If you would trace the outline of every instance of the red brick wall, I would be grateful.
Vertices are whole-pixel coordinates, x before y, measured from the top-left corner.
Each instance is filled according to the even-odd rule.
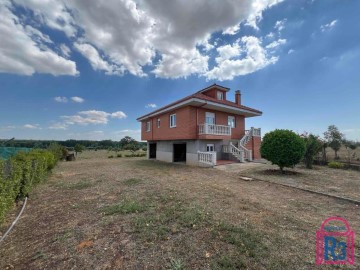
[[[261,137],[255,136],[244,146],[248,149],[251,150],[252,150],[253,159],[261,159],[260,151],[261,141]]]
[[[206,123],[205,122],[205,118],[206,112],[210,112],[215,113],[215,124],[220,125],[228,125],[228,116],[235,116],[235,128],[232,128],[231,139],[236,139],[238,140],[242,138],[242,137],[245,133],[245,120],[244,116],[239,115],[235,115],[224,112],[215,111],[202,108],[198,108],[198,124]]]
[[[193,107],[187,106],[152,118],[142,122],[141,135],[141,140],[161,140],[192,139],[196,139],[196,132],[195,125],[196,117],[191,117],[194,113]],[[176,127],[170,128],[170,114],[176,114]],[[150,132],[146,132],[146,122],[151,121],[151,128]],[[158,117],[160,120],[160,128],[157,127],[157,121]]]
[[[141,140],[156,140],[197,139],[198,137],[198,124],[205,124],[205,118],[206,112],[211,112],[215,113],[215,124],[220,125],[228,125],[228,115],[235,116],[236,126],[232,130],[232,134],[231,139],[235,139],[237,140],[241,139],[245,132],[245,120],[244,116],[234,115],[228,113],[211,110],[189,106],[187,106],[161,115],[142,122],[141,125]],[[176,113],[177,123],[176,128],[170,128],[170,115]],[[146,132],[146,122],[151,121],[151,127],[150,132]],[[216,136],[216,139],[229,139],[229,136]],[[157,119],[160,118],[160,128],[157,127]]]

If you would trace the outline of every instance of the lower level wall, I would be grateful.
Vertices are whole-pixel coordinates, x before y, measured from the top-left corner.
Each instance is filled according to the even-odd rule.
[[[197,152],[200,151],[205,152],[208,144],[214,144],[214,149],[217,153],[217,159],[223,159],[222,145],[230,143],[228,141],[220,140],[176,140],[172,141],[154,141],[148,142],[148,153],[147,157],[149,158],[149,143],[157,143],[156,156],[156,160],[168,162],[173,162],[174,159],[173,154],[173,144],[186,143],[186,164],[191,165],[198,165],[198,156]]]

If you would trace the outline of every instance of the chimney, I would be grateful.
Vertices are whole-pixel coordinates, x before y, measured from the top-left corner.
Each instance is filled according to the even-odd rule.
[[[241,94],[240,90],[236,90],[235,93],[235,102],[237,105],[241,105]]]

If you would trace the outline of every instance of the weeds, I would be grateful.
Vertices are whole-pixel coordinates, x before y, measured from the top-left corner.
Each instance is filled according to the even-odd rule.
[[[139,184],[143,182],[143,180],[141,179],[133,178],[129,178],[131,179],[126,179],[123,183],[128,186],[134,186]]]
[[[56,187],[63,189],[76,190],[80,190],[88,188],[94,186],[94,184],[88,181],[82,180],[81,181],[74,183],[67,183],[61,182],[56,185]]]
[[[105,215],[124,214],[135,213],[144,212],[147,208],[148,207],[146,204],[136,201],[131,200],[127,200],[120,203],[104,207],[103,207],[102,211],[103,211]]]
[[[170,267],[169,270],[184,270],[185,268],[185,266],[182,260],[180,259],[172,259],[170,263]]]

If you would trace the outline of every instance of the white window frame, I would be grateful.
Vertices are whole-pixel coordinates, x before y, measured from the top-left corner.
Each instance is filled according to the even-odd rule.
[[[217,91],[217,99],[220,100],[224,100],[224,93],[221,91]]]
[[[175,128],[176,126],[176,114],[171,114],[169,118],[170,122],[169,120],[170,128]]]
[[[216,118],[216,114],[212,112],[206,112],[205,115],[205,123],[208,124],[214,124],[216,123],[215,116]],[[206,120],[210,119],[211,118],[213,119],[212,123],[211,123]]]
[[[157,121],[157,128],[160,128],[160,118],[158,118]]]
[[[228,116],[228,126],[232,127],[230,128],[235,128],[236,126],[236,120],[235,116]],[[233,119],[233,123],[232,121],[233,125],[230,124],[230,123],[230,119]]]
[[[215,152],[215,148],[214,144],[207,144],[206,147],[206,152]],[[212,151],[210,150],[212,147]]]
[[[147,122],[146,123],[146,132],[150,132],[151,130],[151,122],[149,121]]]

